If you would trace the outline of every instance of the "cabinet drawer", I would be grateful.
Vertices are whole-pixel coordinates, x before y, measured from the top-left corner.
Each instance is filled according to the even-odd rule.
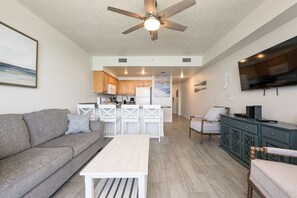
[[[289,144],[289,132],[280,130],[275,128],[270,127],[262,126],[262,136],[275,140],[281,142],[286,143],[284,144]]]
[[[257,125],[252,124],[248,123],[235,120],[230,120],[230,125],[239,129],[250,132],[250,133],[257,134]]]
[[[227,117],[223,116],[220,117],[220,122],[228,125],[229,124],[229,120],[231,120]]]

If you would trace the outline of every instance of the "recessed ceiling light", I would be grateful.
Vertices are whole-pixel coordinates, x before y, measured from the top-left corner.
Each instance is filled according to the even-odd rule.
[[[144,75],[145,73],[145,71],[143,67],[141,74]]]
[[[124,74],[127,75],[128,73],[127,69],[125,69]]]
[[[181,72],[181,76],[179,77],[183,78],[184,77],[183,72]]]
[[[258,53],[257,58],[264,58],[266,56],[263,54],[259,54]]]

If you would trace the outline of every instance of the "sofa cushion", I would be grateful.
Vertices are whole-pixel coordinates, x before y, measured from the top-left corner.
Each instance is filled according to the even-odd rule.
[[[0,161],[0,197],[21,197],[56,171],[63,166],[72,159],[72,152],[71,148],[67,147],[61,148],[32,148],[12,156],[4,159]]]
[[[211,133],[219,133],[220,131],[220,123],[218,122],[212,122],[204,121],[203,130],[204,132]],[[191,128],[197,131],[201,132],[201,121],[196,120],[192,120],[190,124],[190,128]]]
[[[257,187],[263,194],[266,198],[279,197],[286,198],[293,197],[297,197],[297,187],[296,189],[297,182],[296,177],[297,179],[297,166],[289,164],[278,162],[264,160],[256,159],[251,161],[251,168],[250,179]]]
[[[38,146],[38,147],[43,148],[65,147],[71,147],[73,150],[73,157],[75,157],[81,153],[94,143],[99,140],[100,136],[100,134],[97,130],[96,132],[93,131],[88,133],[83,133],[73,134],[61,136],[45,143]]]
[[[0,115],[0,159],[2,159],[9,156],[25,150],[29,148],[30,148],[29,135],[27,127],[23,119],[23,116],[19,114],[7,114],[5,115]]]
[[[46,109],[48,110],[44,110],[36,112],[25,114],[24,115],[24,119],[28,127],[30,136],[30,139],[32,147],[34,147],[38,145],[48,141],[62,135],[67,131],[68,125],[67,115],[70,111],[66,109]]]

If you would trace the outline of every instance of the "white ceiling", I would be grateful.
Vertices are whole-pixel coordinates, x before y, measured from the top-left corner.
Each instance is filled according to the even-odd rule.
[[[149,37],[148,32],[143,28],[127,35],[120,34],[124,31],[142,22],[140,20],[115,13],[107,10],[107,6],[110,6],[141,14],[144,14],[144,2],[140,0],[37,0],[17,0],[22,4],[52,26],[93,56],[192,56],[201,55],[209,49],[233,28],[238,24],[251,12],[265,0],[197,0],[195,5],[171,17],[169,20],[188,26],[185,32],[181,32],[162,28],[159,31],[159,37],[157,41],[152,42]],[[157,11],[162,10],[182,0],[159,0]],[[199,69],[194,70],[190,68],[188,70],[194,72],[188,75],[196,74]],[[173,71],[178,68],[171,68],[170,72],[179,72],[181,70]],[[119,69],[114,70],[116,73]]]

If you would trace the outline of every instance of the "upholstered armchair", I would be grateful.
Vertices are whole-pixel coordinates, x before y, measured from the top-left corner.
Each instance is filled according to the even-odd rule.
[[[281,148],[265,147],[261,148],[257,147],[250,147],[250,170],[248,174],[248,193],[247,197],[252,198],[254,189],[260,197],[273,198],[293,198],[297,197],[297,165],[289,164],[281,162],[274,161],[270,161],[256,158],[256,153],[259,152],[263,153],[266,155],[273,155],[289,157],[297,157],[297,150],[279,149]]]
[[[220,115],[223,114],[227,114],[229,113],[229,109],[228,107],[214,106],[209,109],[207,113],[203,116],[190,116],[189,129],[189,137],[191,137],[191,132],[193,131],[199,133],[201,136],[201,144],[203,144],[203,136],[205,135],[209,135],[207,136],[211,137],[211,135],[220,135]]]

